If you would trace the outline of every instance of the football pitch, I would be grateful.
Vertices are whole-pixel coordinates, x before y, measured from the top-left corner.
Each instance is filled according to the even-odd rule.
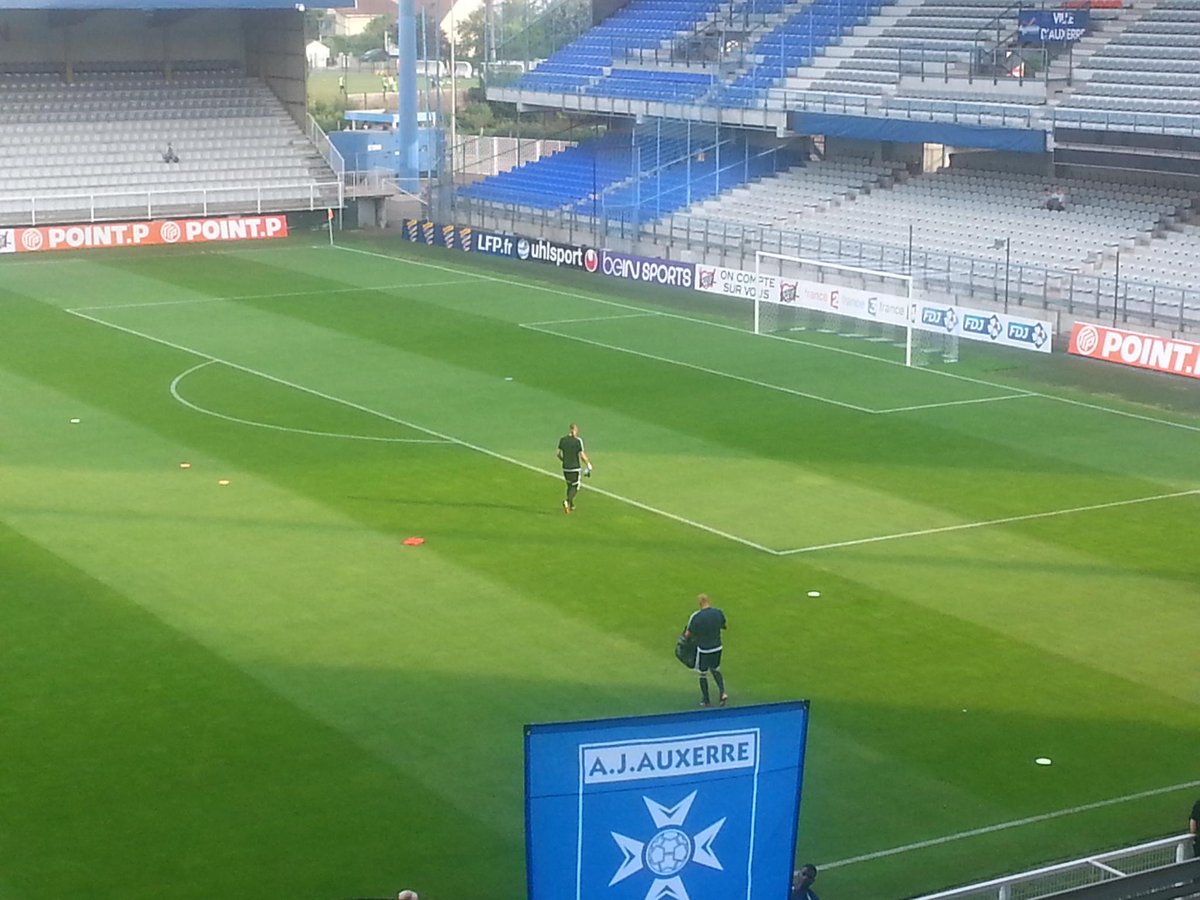
[[[723,667],[734,704],[810,698],[811,716],[797,860],[823,866],[816,888],[831,900],[888,900],[1183,830],[1200,783],[1196,605],[1200,598],[1200,398],[1195,385],[1091,362],[962,344],[960,362],[933,370],[904,368],[898,348],[804,331],[777,338],[749,334],[750,312],[727,301],[360,236],[323,246],[320,234],[265,246],[92,252],[0,259],[0,660],[0,897],[4,900],[258,900],[345,900],[417,888],[424,900],[516,900],[524,895],[523,724],[693,709],[698,685],[670,652],[698,592],[708,592],[730,621]],[[575,420],[596,470],[566,517],[555,446]]]

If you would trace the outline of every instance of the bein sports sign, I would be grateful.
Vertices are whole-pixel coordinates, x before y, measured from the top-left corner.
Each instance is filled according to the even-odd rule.
[[[97,223],[0,229],[0,253],[14,253],[99,248],[128,247],[271,239],[287,237],[288,231],[287,218],[281,215],[271,215],[139,222]]]
[[[793,864],[808,711],[807,700],[734,709],[526,727],[526,820],[528,896],[531,900],[621,900],[722,898],[726,900],[777,900],[788,893]]]

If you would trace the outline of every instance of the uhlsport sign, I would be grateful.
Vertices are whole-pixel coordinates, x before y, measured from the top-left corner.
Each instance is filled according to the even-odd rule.
[[[788,894],[794,856],[808,714],[807,700],[742,708],[585,722],[527,726],[525,734],[528,897],[532,900],[703,900],[775,900]]]

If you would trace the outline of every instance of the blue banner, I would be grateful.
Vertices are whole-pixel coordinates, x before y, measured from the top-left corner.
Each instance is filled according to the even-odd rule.
[[[1018,37],[1022,43],[1069,43],[1077,41],[1086,34],[1090,23],[1090,9],[1061,9],[1049,11],[1021,11],[1018,16]]]
[[[526,726],[525,735],[528,900],[777,900],[788,895],[793,867],[808,715],[808,701],[610,720]]]

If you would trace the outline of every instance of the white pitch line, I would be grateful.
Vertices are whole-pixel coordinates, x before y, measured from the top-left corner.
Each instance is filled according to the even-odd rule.
[[[628,354],[689,369],[775,391],[864,413],[874,413],[875,410],[782,386],[711,368],[581,337],[558,332],[521,323],[519,327],[540,333]]]
[[[1031,392],[1018,393],[999,396],[923,404],[874,410],[876,414],[889,414],[957,406],[988,403],[1017,399],[1026,399],[1036,396]]]
[[[314,296],[392,290],[404,288],[419,288],[474,283],[478,278],[464,278],[465,279],[418,283],[397,283],[385,285],[270,293],[211,297],[202,297],[132,303],[78,307],[67,311],[98,311],[220,302],[232,302]]]
[[[822,864],[819,868],[824,869],[838,868],[942,845],[971,837],[979,836],[1098,809],[1200,786],[1200,780],[1196,780],[1108,799],[969,830],[953,834]]]
[[[275,431],[321,437],[390,443],[433,444],[450,444],[448,441],[431,438],[401,438],[318,431],[314,430],[282,426],[251,420],[244,419],[207,409],[189,401],[179,393],[178,386],[181,381],[193,372],[210,365],[218,364],[218,361],[210,359],[183,372],[173,379],[169,388],[172,397],[184,406],[197,412],[230,422]]]
[[[1146,503],[1187,496],[1200,495],[1200,488],[1151,496],[1049,511],[912,531],[776,551],[778,555],[785,556],[882,542],[987,527],[997,525],[1040,519]]]
[[[539,284],[534,281],[522,281],[478,273],[474,276],[480,279],[621,308],[646,311],[640,307],[586,294],[558,289]],[[1179,429],[1200,432],[1200,426],[1191,425],[1089,403],[1042,392],[1029,392],[1032,396]],[[357,248],[336,245],[333,249],[411,265],[460,274],[472,274],[466,270]],[[908,368],[903,363],[852,350],[799,340],[780,335],[760,335],[771,339],[785,341],[825,351],[861,358],[888,365]],[[1009,391],[1015,390],[1013,386],[936,369],[918,368],[918,372]],[[660,316],[731,331],[743,335],[750,334],[745,329],[675,313],[659,312]]]
[[[624,314],[621,315],[600,316],[552,320],[529,323],[518,323],[522,327],[531,327],[552,325],[607,321],[658,317],[660,313],[652,311]]]
[[[481,454],[539,474],[557,479],[562,477],[560,472],[553,472],[441,432],[365,406],[213,355],[187,346],[97,318],[81,311],[67,309],[68,313],[88,321],[229,367],[334,403],[402,425]],[[589,491],[718,537],[773,555],[780,552],[750,540],[609,491],[589,486]]]

